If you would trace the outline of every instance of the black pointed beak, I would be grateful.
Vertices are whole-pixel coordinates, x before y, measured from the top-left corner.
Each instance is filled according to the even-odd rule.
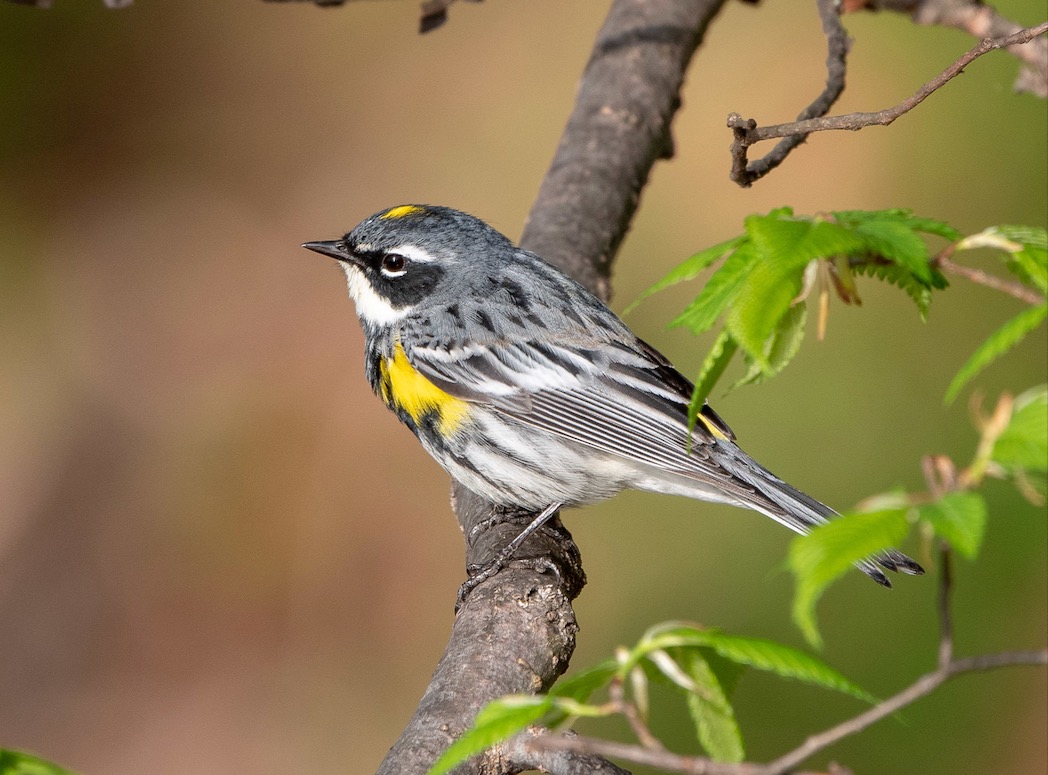
[[[329,241],[316,241],[304,243],[302,247],[343,262],[352,261],[353,257],[348,251],[345,242],[341,240],[333,240]]]

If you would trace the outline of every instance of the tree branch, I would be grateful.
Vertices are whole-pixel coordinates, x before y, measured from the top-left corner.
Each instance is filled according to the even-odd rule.
[[[836,0],[817,0],[817,6],[828,46],[826,63],[827,79],[823,92],[796,117],[798,121],[824,116],[843,92],[847,70],[846,59],[851,43],[840,21]],[[745,152],[732,155],[731,180],[746,188],[783,162],[791,151],[806,140],[807,133],[797,133],[787,137],[778,143],[772,151],[757,161],[747,164]],[[740,126],[737,131],[745,128]]]
[[[842,0],[842,12],[847,13],[862,10],[878,11],[882,10],[908,13],[916,24],[953,27],[962,30],[979,39],[1005,37],[1021,30],[1021,25],[1002,16],[991,6],[976,0]],[[1035,40],[1026,45],[1009,46],[1007,50],[1025,64],[1014,87],[1017,92],[1029,92],[1041,98],[1048,98],[1048,40]]]
[[[994,669],[1009,666],[1036,666],[1048,664],[1048,650],[1036,652],[1004,652],[955,660],[923,676],[901,692],[881,702],[864,713],[808,739],[795,750],[759,769],[750,771],[749,775],[783,775],[814,754],[845,738],[864,730],[876,722],[893,714],[902,708],[929,694],[947,681],[965,673]]]
[[[667,155],[670,122],[680,104],[679,93],[688,64],[706,28],[726,0],[614,0],[580,82],[577,100],[530,215],[520,244],[556,264],[605,298],[609,295],[608,273],[655,161]],[[568,666],[577,627],[570,603],[585,583],[577,549],[557,519],[526,541],[517,557],[495,576],[478,584],[461,604],[448,646],[412,719],[383,762],[379,773],[402,775],[424,772],[439,754],[471,724],[478,710],[491,700],[510,693],[534,693],[547,689]],[[467,537],[467,567],[487,565],[519,531],[519,514],[504,514],[457,485],[452,492],[456,515]],[[455,770],[465,775],[520,771],[497,749],[475,758]]]
[[[922,102],[933,93],[962,72],[966,66],[979,57],[994,50],[1026,43],[1048,31],[1048,22],[1003,37],[985,39],[958,59],[935,78],[926,83],[909,98],[890,108],[875,112],[857,112],[831,117],[820,117],[758,128],[755,119],[743,119],[738,113],[729,114],[727,124],[733,130],[732,157],[732,179],[743,186],[747,186],[760,176],[750,169],[759,163],[747,166],[747,154],[749,146],[764,140],[799,135],[804,137],[813,132],[832,130],[856,130],[875,125],[887,126]]]
[[[955,263],[945,250],[933,259],[932,264],[943,272],[950,273],[963,277],[970,281],[1012,296],[1019,300],[1032,305],[1044,304],[1044,296],[1036,291],[1018,282],[1010,281],[979,269]]]
[[[659,768],[665,771],[691,775],[802,775],[795,768],[815,754],[893,714],[932,692],[948,680],[967,673],[1011,666],[1033,666],[1048,665],[1048,650],[1005,652],[953,660],[953,639],[950,606],[952,591],[952,574],[949,549],[944,546],[940,563],[939,592],[937,601],[940,623],[940,638],[937,669],[922,676],[905,689],[855,717],[806,739],[800,746],[767,764],[717,762],[704,757],[686,756],[659,748],[614,742],[584,737],[552,737],[537,739],[532,744],[559,750],[572,750],[589,755],[613,756],[631,762]]]

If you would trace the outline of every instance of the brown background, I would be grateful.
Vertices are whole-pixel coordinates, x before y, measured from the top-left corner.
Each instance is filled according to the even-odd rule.
[[[413,709],[448,634],[455,590],[463,577],[461,541],[447,507],[447,478],[370,394],[361,374],[361,339],[340,273],[298,243],[337,236],[375,209],[416,200],[473,210],[515,238],[555,145],[605,4],[543,0],[455,5],[448,27],[418,38],[413,2],[371,2],[328,11],[303,4],[142,0],[124,11],[59,0],[49,12],[0,3],[0,745],[37,751],[88,774],[371,772]],[[1045,103],[1009,92],[1017,66],[1006,54],[991,54],[893,128],[815,137],[778,171],[748,192],[729,184],[725,116],[733,109],[767,123],[790,119],[821,86],[824,46],[812,7],[770,2],[764,7],[728,5],[696,59],[675,127],[678,157],[657,167],[615,274],[617,310],[689,253],[736,233],[745,214],[791,203],[798,211],[905,206],[972,232],[1002,221],[1045,225]],[[940,451],[965,460],[976,441],[963,404],[940,406],[948,379],[982,338],[1018,309],[1018,303],[964,283],[935,302],[928,325],[901,294],[863,282],[861,310],[834,306],[827,342],[809,345],[782,378],[714,401],[749,451],[790,481],[841,508],[889,487],[921,488],[920,455]],[[661,619],[680,618],[801,645],[787,615],[792,581],[780,570],[789,535],[766,520],[743,512],[650,495],[628,494],[565,517],[583,551],[590,583],[576,606],[583,630],[575,665],[590,665]],[[1045,770],[1045,672],[1018,670],[963,679],[831,754],[867,775],[879,773],[1036,772]],[[990,484],[991,520],[982,560],[957,568],[958,653],[1043,646],[1046,629],[1045,519],[1004,484]],[[904,579],[888,594],[854,573],[820,605],[828,660],[877,695],[889,694],[935,663],[934,580]],[[846,20],[856,40],[843,110],[876,110],[900,100],[973,43],[958,31],[914,28],[905,18],[869,15]],[[861,708],[854,701],[752,675],[739,686],[738,710],[753,758],[766,758]],[[679,289],[648,302],[627,320],[690,373],[711,343],[663,328],[695,289]],[[1045,381],[1043,330],[978,381],[989,395]],[[687,731],[667,706],[653,720],[673,745],[688,748]],[[1016,1],[1000,8],[1021,22],[1037,23],[1042,5]],[[994,269],[992,255],[970,260]]]

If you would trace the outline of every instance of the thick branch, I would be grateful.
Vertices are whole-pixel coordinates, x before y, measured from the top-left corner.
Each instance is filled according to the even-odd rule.
[[[635,210],[654,161],[667,154],[670,122],[677,108],[685,69],[707,26],[725,0],[616,0],[612,5],[580,83],[577,99],[559,146],[530,215],[521,244],[563,268],[606,299],[610,266]],[[403,775],[422,772],[446,746],[470,725],[477,711],[490,700],[509,693],[538,692],[548,688],[565,669],[574,647],[575,621],[570,602],[585,583],[576,548],[557,521],[527,540],[515,559],[497,575],[477,585],[461,604],[448,647],[412,720],[383,763],[379,773]],[[452,497],[463,532],[468,536],[467,566],[485,566],[520,531],[519,514],[503,515],[459,486]],[[519,763],[507,760],[506,751],[494,750],[459,767],[457,774],[519,772]]]
[[[648,1],[615,2],[588,61],[573,111],[527,221],[520,244],[556,264],[606,300],[610,294],[609,278],[611,263],[625,235],[655,160],[671,156],[670,122],[681,101],[679,95],[685,69],[710,20],[723,4],[723,0],[656,0]]]

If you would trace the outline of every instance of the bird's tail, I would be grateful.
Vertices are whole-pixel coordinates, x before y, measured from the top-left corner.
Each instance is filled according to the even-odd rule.
[[[733,443],[718,443],[717,463],[739,483],[745,485],[735,494],[740,504],[763,513],[798,533],[804,534],[840,515],[832,509],[783,481],[751,458]],[[921,575],[925,571],[916,561],[893,548],[856,563],[857,567],[880,585],[891,588],[892,584],[880,568],[911,575]]]

